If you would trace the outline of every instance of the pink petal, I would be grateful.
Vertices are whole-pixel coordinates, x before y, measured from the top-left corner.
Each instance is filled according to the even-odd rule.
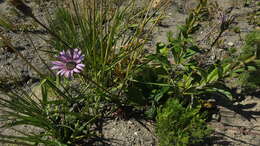
[[[71,59],[65,55],[66,56],[60,56],[58,57],[61,61],[66,62]]]
[[[76,68],[77,67],[82,67],[82,68],[86,66],[83,64],[77,64]]]
[[[82,70],[84,70],[82,69],[86,66],[83,64],[78,64],[76,67],[77,69]]]
[[[81,71],[79,69],[75,68],[74,67],[73,72],[79,73]]]
[[[61,70],[56,73],[58,75],[59,75],[64,71],[62,70]]]
[[[71,77],[72,77],[74,73],[73,69],[71,72],[70,70]]]
[[[74,52],[73,55],[73,59],[77,59],[81,57],[81,51],[77,52]]]
[[[62,72],[60,74],[62,77],[66,71],[65,70],[62,70]]]
[[[71,50],[70,49],[66,51],[68,52],[66,53],[69,58],[73,58],[72,53],[71,55]]]
[[[70,75],[70,71],[66,71],[64,75],[64,76],[68,78]]]
[[[78,58],[81,60],[83,60],[85,55],[82,55]]]
[[[60,69],[62,69],[64,68],[64,66],[60,66],[57,65],[50,68],[53,70]]]
[[[77,67],[78,70],[82,71],[84,69],[81,67]]]
[[[76,48],[75,47],[74,52],[78,52],[79,50],[80,49]]]
[[[64,63],[60,61],[53,61],[52,64],[62,66],[64,65]]]
[[[65,51],[64,50],[61,52],[60,53],[61,57],[63,55],[65,55]]]
[[[74,51],[73,55],[73,59],[76,59],[77,57],[77,55]]]
[[[75,61],[77,64],[80,64],[82,60],[78,59]]]

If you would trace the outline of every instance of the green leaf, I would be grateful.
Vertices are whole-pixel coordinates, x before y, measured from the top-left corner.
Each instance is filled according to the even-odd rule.
[[[224,73],[224,72],[223,68],[221,64],[217,64],[216,67],[218,71],[218,77],[221,78],[223,77]]]
[[[196,70],[198,74],[202,77],[202,80],[206,80],[208,75],[207,74],[206,70],[202,68],[198,67],[192,67],[192,69]]]
[[[245,70],[245,68],[239,68],[235,70],[233,70],[233,73],[243,73]]]
[[[5,28],[9,30],[13,30],[15,28],[13,24],[7,19],[2,16],[0,16],[0,26]]]
[[[256,71],[258,69],[254,66],[247,66],[248,71]]]
[[[189,89],[192,85],[191,84],[193,80],[192,75],[192,73],[188,74],[190,75],[185,75],[183,76],[184,82],[184,87],[185,89]]]
[[[158,103],[165,94],[166,93],[170,90],[170,87],[164,87],[162,88],[161,88],[158,94],[156,94],[154,98],[157,103]]]
[[[41,83],[40,86],[41,86],[42,100],[43,104],[46,105],[48,101],[48,89],[45,84],[46,80],[45,78]]]
[[[172,87],[172,85],[165,83],[159,83],[145,82],[141,82],[137,80],[131,79],[129,80],[135,82],[136,82],[149,85],[163,86],[168,87]]]
[[[213,92],[218,92],[223,94],[224,95],[226,96],[224,97],[230,98],[228,99],[233,100],[233,96],[232,93],[226,90],[217,88],[209,88],[211,89],[206,89],[206,91]]]
[[[207,82],[210,83],[211,83],[217,80],[219,76],[218,72],[219,73],[218,67],[217,69],[216,67],[208,74],[207,78]]]
[[[167,57],[169,53],[169,51],[170,49],[165,47],[159,50],[162,55]]]
[[[149,109],[145,111],[145,115],[149,118],[153,118],[152,119],[155,117],[157,109],[153,104],[150,108],[149,106]]]
[[[223,75],[225,75],[232,70],[230,70],[231,64],[226,64],[224,65],[223,65],[222,69],[223,67]]]

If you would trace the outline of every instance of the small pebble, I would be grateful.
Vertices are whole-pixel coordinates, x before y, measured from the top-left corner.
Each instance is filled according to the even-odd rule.
[[[134,135],[138,135],[138,133],[136,132],[134,132]]]
[[[233,42],[228,42],[227,45],[231,47],[235,45],[234,44]]]
[[[133,124],[133,122],[132,121],[128,121],[128,124]]]
[[[242,89],[238,89],[240,88],[236,89],[236,93],[239,94],[241,94],[242,93]]]

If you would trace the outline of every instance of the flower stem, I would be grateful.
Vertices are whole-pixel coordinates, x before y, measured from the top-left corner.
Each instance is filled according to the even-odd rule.
[[[119,96],[113,94],[109,91],[100,85],[96,82],[91,79],[86,75],[82,73],[79,74],[82,75],[86,81],[90,82],[95,85],[95,86],[99,88],[105,92],[111,97],[110,100],[116,104],[118,105],[122,105],[121,104],[117,97]]]
[[[56,33],[52,31],[45,25],[37,19],[33,13],[33,10],[27,5],[22,1],[20,0],[10,0],[11,4],[20,11],[26,16],[30,17],[41,26],[49,32],[49,33],[60,41],[69,48],[71,48],[69,44],[60,38]]]

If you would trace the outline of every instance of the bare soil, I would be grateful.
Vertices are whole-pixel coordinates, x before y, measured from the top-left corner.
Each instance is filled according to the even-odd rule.
[[[213,11],[212,14],[213,19],[209,21],[201,22],[201,26],[198,31],[194,34],[194,39],[206,50],[210,50],[202,58],[202,60],[210,63],[215,61],[224,57],[227,48],[232,47],[240,48],[244,44],[243,40],[247,34],[255,29],[259,29],[259,25],[252,23],[252,19],[258,19],[250,15],[254,12],[260,9],[256,4],[258,0],[252,0],[249,5],[245,5],[245,0],[209,0],[214,10],[215,1],[217,3],[218,11]],[[216,98],[217,106],[220,111],[220,120],[214,119],[208,124],[213,128],[215,132],[204,145],[225,146],[260,146],[260,95],[257,91],[252,95],[248,95],[244,96],[242,101],[232,102],[223,98]],[[133,146],[154,146],[158,145],[157,139],[154,132],[154,123],[146,121],[138,121],[133,118],[128,120],[109,120],[105,122],[103,129],[103,135],[106,140],[106,144],[97,143],[93,145]],[[177,27],[185,23],[185,19],[188,15],[191,9],[195,7],[198,1],[194,0],[172,0],[169,7],[165,11],[166,17],[156,29],[156,31],[152,36],[147,48],[153,53],[156,42],[167,42],[166,34],[170,31],[175,35],[178,31]],[[11,75],[18,79],[21,86],[26,85],[30,85],[37,82],[39,78],[24,62],[11,51],[0,46],[0,76],[1,78],[0,85],[11,88],[17,85],[13,82],[5,79]],[[44,49],[49,47],[46,42],[41,39],[49,36],[41,27],[36,27],[32,32],[25,31],[7,32],[0,29],[0,33],[3,33],[10,38],[12,43],[23,55],[44,72],[45,68],[30,41],[26,36],[30,36],[35,45],[39,49]],[[236,17],[233,27],[240,27],[239,34],[231,30],[225,32],[221,38],[222,42],[216,47],[211,48],[210,46],[217,34],[214,30],[217,30],[217,13],[221,11],[227,11],[232,10],[229,15],[235,15]],[[17,15],[11,7],[4,0],[0,0],[0,16],[5,15],[9,16],[14,24],[19,25],[23,25],[26,27],[33,27],[32,20],[21,15]],[[44,7],[48,6],[52,8],[51,2],[47,2],[39,5],[34,2],[27,3],[34,8],[34,12],[39,19],[45,21],[43,6]],[[7,129],[6,131],[0,131],[0,134],[6,133],[15,134]],[[31,127],[21,127],[27,130]],[[9,71],[15,69],[16,72]],[[44,53],[39,55],[45,56]],[[164,0],[159,0],[159,2]]]

